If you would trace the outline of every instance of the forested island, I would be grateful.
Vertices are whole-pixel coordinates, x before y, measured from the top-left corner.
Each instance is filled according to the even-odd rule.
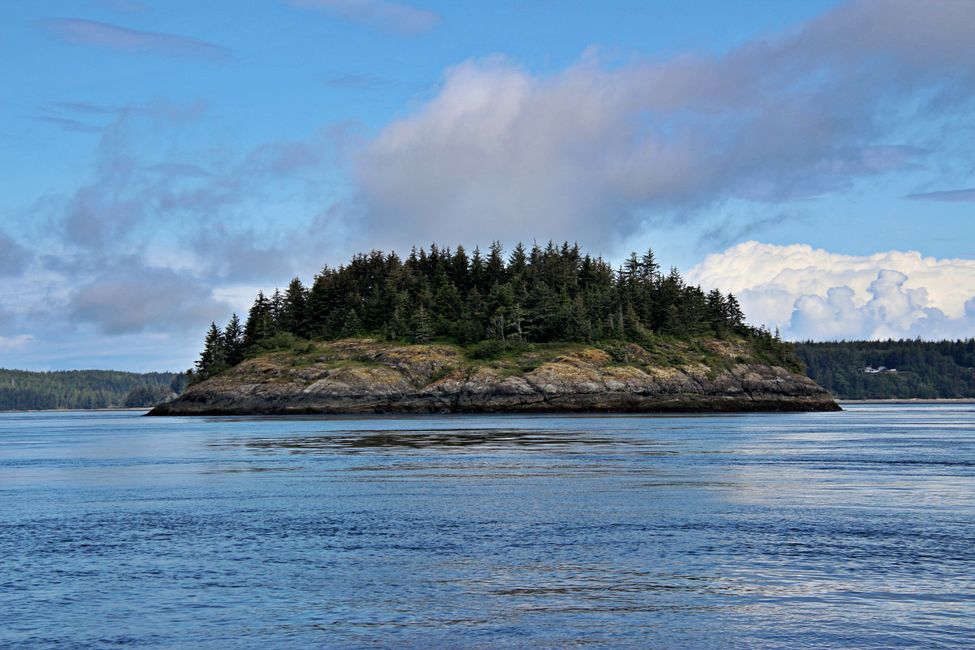
[[[918,340],[810,342],[795,343],[795,351],[804,364],[808,375],[840,399],[930,399],[975,398],[975,339],[929,342]]]
[[[803,366],[777,334],[748,325],[735,296],[690,285],[675,267],[663,273],[652,250],[631,256],[618,268],[569,244],[526,247],[519,244],[507,256],[497,242],[485,253],[437,247],[413,249],[407,257],[378,251],[357,255],[342,267],[322,269],[308,288],[296,277],[285,290],[258,294],[244,324],[235,313],[223,329],[212,323],[190,387],[180,398],[154,409],[154,414],[223,413],[442,411],[612,411],[781,410],[836,409],[835,403],[824,390],[800,374]]]
[[[463,247],[414,249],[406,259],[377,251],[355,256],[345,267],[323,269],[308,289],[295,277],[285,291],[259,292],[243,326],[236,313],[222,330],[213,322],[195,370],[198,379],[207,378],[262,352],[291,348],[308,339],[332,340],[365,336],[404,343],[448,342],[464,346],[485,342],[503,346],[527,344],[621,342],[652,345],[660,336],[684,339],[743,337],[757,344],[757,348],[784,365],[802,370],[790,347],[766,329],[748,326],[735,296],[686,284],[676,267],[663,274],[652,250],[641,256],[633,253],[620,268],[581,252],[578,245],[516,247],[506,262],[501,245],[495,243],[484,256],[476,248],[469,257]]]
[[[914,399],[975,398],[975,340],[932,342],[916,340],[785,343],[765,328],[749,326],[734,295],[715,290],[707,292],[687,283],[676,268],[663,273],[652,251],[630,256],[619,268],[582,252],[577,245],[518,246],[507,256],[497,243],[485,253],[436,247],[413,249],[406,258],[376,251],[355,256],[344,266],[322,269],[308,288],[296,277],[284,291],[259,292],[244,323],[235,313],[223,328],[212,323],[195,369],[187,373],[131,373],[96,370],[33,372],[0,369],[0,410],[147,407],[175,398],[189,382],[194,388],[159,412],[324,412],[410,410],[740,410],[824,407],[830,401],[816,384],[796,381],[803,373],[840,399]]]
[[[103,370],[79,370],[46,372],[0,369],[0,410],[94,409],[109,408],[132,408],[149,407],[176,396],[185,386],[188,377],[183,373],[169,373],[157,372],[144,374]]]

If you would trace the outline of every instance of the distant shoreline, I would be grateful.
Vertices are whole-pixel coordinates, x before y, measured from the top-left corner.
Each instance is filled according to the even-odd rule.
[[[897,398],[875,399],[839,399],[835,400],[840,404],[859,404],[872,403],[895,404],[923,404],[927,403],[936,404],[954,403],[965,404],[975,404],[975,398]]]
[[[7,413],[29,413],[58,412],[70,412],[74,411],[93,412],[137,411],[147,411],[154,407],[148,406],[142,407],[111,407],[87,409],[83,408],[66,408],[44,409],[8,409],[0,410],[0,414]]]
[[[916,405],[923,404],[975,404],[975,398],[893,398],[891,399],[865,399],[861,400],[849,399],[837,399],[836,402],[841,405],[846,404],[912,404]],[[120,407],[116,408],[98,408],[94,409],[72,408],[48,409],[20,409],[0,410],[0,414],[11,413],[36,413],[81,412],[114,412],[149,411],[152,407]],[[638,413],[625,413],[632,416]],[[659,415],[661,413],[651,413],[647,414]],[[610,415],[615,413],[605,413]]]

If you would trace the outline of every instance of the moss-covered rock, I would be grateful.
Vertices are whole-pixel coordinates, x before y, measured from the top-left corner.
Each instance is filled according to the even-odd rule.
[[[541,412],[800,411],[839,409],[829,394],[810,379],[781,367],[760,362],[741,341],[668,341],[650,350],[631,343],[607,349],[577,345],[522,346],[512,352],[473,359],[461,347],[447,344],[401,345],[367,339],[347,339],[303,346],[299,352],[276,351],[247,360],[216,376],[192,386],[178,398],[155,408],[151,415],[310,413]]]

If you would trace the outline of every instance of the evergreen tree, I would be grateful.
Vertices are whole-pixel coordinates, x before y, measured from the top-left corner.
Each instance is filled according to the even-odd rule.
[[[241,362],[244,358],[244,332],[238,315],[234,313],[224,330],[222,337],[223,350],[224,360],[228,366],[233,366]]]
[[[528,264],[528,260],[527,253],[522,243],[519,242],[514,249],[509,258],[509,264],[508,269],[512,276],[522,274],[526,271]]]
[[[309,337],[308,293],[299,278],[295,277],[291,280],[283,298],[279,319],[280,329],[300,337]]]
[[[641,277],[646,282],[652,285],[658,282],[660,269],[659,265],[656,260],[653,250],[648,248],[647,252],[642,256],[640,268]]]
[[[324,267],[307,290],[298,277],[292,280],[283,294],[277,290],[269,297],[259,291],[243,329],[242,348],[232,342],[238,323],[229,322],[224,334],[225,362],[232,363],[280,331],[304,337],[382,336],[392,340],[430,340],[436,337],[467,344],[491,338],[506,342],[514,338],[528,342],[623,340],[646,343],[656,334],[684,337],[713,335],[750,336],[771,350],[781,350],[773,335],[747,326],[736,297],[687,285],[676,268],[661,276],[654,252],[629,256],[617,270],[604,259],[583,254],[577,244],[547,242],[544,248],[534,243],[529,252],[519,243],[505,261],[500,242],[493,242],[486,259],[476,247],[469,259],[462,246],[452,249],[436,246],[414,248],[406,259],[377,251],[353,256],[345,266]]]
[[[282,318],[284,311],[284,297],[278,288],[275,289],[269,302],[271,317],[276,327],[280,329]]]
[[[245,349],[251,348],[273,335],[277,331],[272,311],[272,306],[261,290],[258,295],[249,312],[247,321],[244,330],[244,343]]]
[[[0,369],[0,411],[15,410],[142,407],[152,406],[179,393],[186,385],[187,377],[186,373],[148,373],[144,374],[99,370],[83,370],[38,372]]]
[[[729,326],[729,314],[728,305],[724,297],[718,289],[714,289],[707,293],[706,300],[709,325],[714,333],[720,336],[724,335]]]
[[[363,332],[362,324],[357,312],[354,308],[350,308],[347,312],[341,328],[340,335],[342,337],[355,337],[360,336]]]
[[[427,343],[433,338],[433,328],[428,314],[423,305],[420,305],[415,314],[413,322],[413,326],[412,339],[414,343]]]
[[[733,328],[741,328],[744,324],[744,314],[736,297],[729,292],[726,297],[726,301],[727,323]]]
[[[500,242],[496,241],[491,244],[486,265],[486,272],[488,285],[488,289],[503,282],[505,278],[505,267],[503,255],[503,249]]]
[[[224,355],[224,347],[223,336],[221,332],[213,321],[207,333],[204,344],[204,348],[195,364],[198,375],[205,378],[213,374],[226,367],[226,361]]]

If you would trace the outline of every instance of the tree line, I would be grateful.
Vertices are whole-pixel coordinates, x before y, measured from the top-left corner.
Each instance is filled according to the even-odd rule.
[[[113,371],[91,370],[40,372],[0,369],[0,410],[81,409],[114,408],[122,407],[133,408],[152,406],[181,392],[187,381],[186,374],[162,373],[157,372],[143,374]]]
[[[380,251],[356,255],[346,264],[335,268],[325,267],[308,287],[295,277],[284,291],[259,292],[243,324],[235,313],[223,329],[212,323],[196,366],[196,377],[207,377],[234,365],[253,353],[280,346],[290,338],[332,340],[363,335],[413,343],[441,340],[465,345],[491,339],[504,343],[590,342],[613,340],[650,344],[656,334],[682,337],[743,335],[754,337],[774,347],[779,344],[777,335],[746,325],[736,296],[688,284],[675,267],[663,273],[652,249],[641,255],[633,253],[616,269],[603,258],[582,253],[578,244],[517,245],[507,257],[497,241],[484,254],[477,248],[469,255],[463,246],[414,248],[406,258]]]
[[[909,340],[820,342],[809,341],[795,344],[796,355],[805,363],[808,375],[840,399],[943,398],[975,398],[975,338],[965,340],[926,342],[919,339]],[[874,370],[885,367],[883,372],[867,372],[868,368]]]

